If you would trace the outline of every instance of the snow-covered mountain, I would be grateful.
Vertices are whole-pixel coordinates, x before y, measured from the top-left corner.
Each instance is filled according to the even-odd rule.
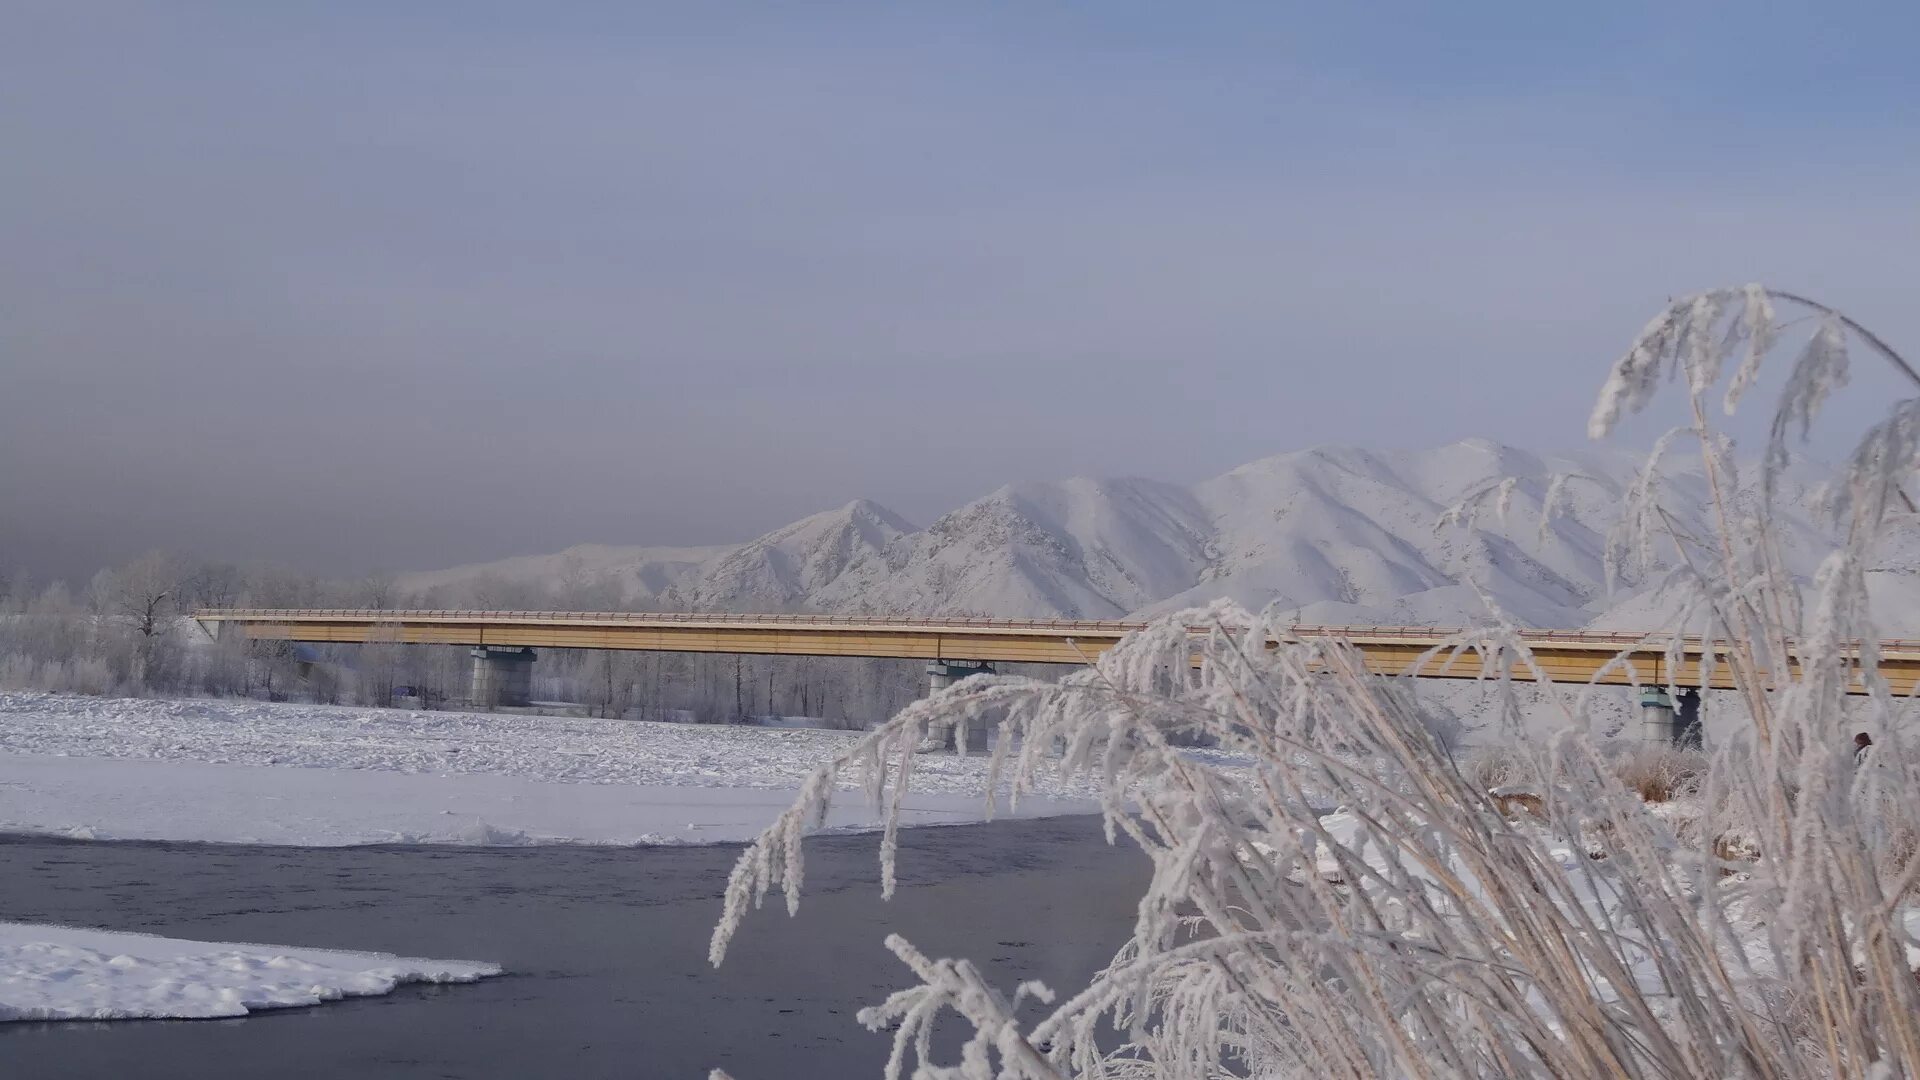
[[[662,598],[676,608],[694,611],[740,611],[773,612],[818,608],[819,596],[838,587],[844,590],[868,579],[886,549],[914,530],[912,526],[893,512],[868,500],[857,500],[835,510],[813,515],[728,551],[662,590]]]
[[[402,592],[425,597],[427,603],[436,603],[439,597],[457,596],[460,602],[505,608],[540,606],[522,598],[540,594],[557,603],[573,592],[646,598],[659,596],[717,559],[735,550],[732,546],[676,547],[581,544],[553,554],[512,557],[496,561],[401,575],[395,584]]]
[[[860,501],[810,517],[742,545],[707,549],[587,547],[404,578],[403,589],[532,586],[559,595],[569,582],[612,581],[637,605],[688,610],[1108,618],[1160,612],[1228,596],[1253,609],[1275,604],[1297,622],[1335,624],[1458,624],[1484,612],[1475,585],[1510,615],[1531,625],[1563,627],[1653,619],[1657,613],[1605,588],[1603,541],[1638,462],[1623,452],[1543,456],[1477,439],[1428,450],[1391,452],[1324,446],[1265,458],[1190,487],[1141,479],[1034,481],[1007,486],[917,529],[874,502]],[[1496,520],[1491,506],[1466,527],[1435,528],[1445,510],[1507,478],[1515,479],[1506,523]],[[1683,521],[1699,521],[1706,495],[1704,480],[1675,460],[1667,508]],[[1825,542],[1810,513],[1792,523],[1783,542],[1795,571],[1809,574]],[[1900,595],[1920,595],[1920,577],[1897,559],[1882,572]],[[1554,475],[1566,475],[1556,515],[1541,529],[1539,512]],[[1788,502],[1809,500],[1805,484],[1788,488]]]

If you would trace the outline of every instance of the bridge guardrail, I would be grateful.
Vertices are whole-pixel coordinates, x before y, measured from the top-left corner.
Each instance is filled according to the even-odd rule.
[[[571,622],[613,624],[789,625],[827,630],[869,627],[925,627],[931,630],[998,630],[1123,635],[1149,624],[1126,620],[1003,619],[981,616],[929,617],[889,615],[858,616],[769,613],[522,611],[486,609],[291,609],[235,608],[199,610],[194,618],[210,621],[265,621],[330,620],[399,623],[410,621],[467,622]],[[1326,637],[1383,643],[1395,641],[1426,645],[1475,633],[1467,627],[1345,626],[1299,623],[1284,630],[1290,638]],[[1525,629],[1516,635],[1524,642],[1565,647],[1646,651],[1671,647],[1672,635],[1588,630]],[[1883,652],[1920,653],[1920,640],[1886,638],[1878,643]],[[1691,635],[1682,638],[1683,651],[1704,650],[1707,639]],[[1201,634],[1214,628],[1196,625],[1189,629]]]

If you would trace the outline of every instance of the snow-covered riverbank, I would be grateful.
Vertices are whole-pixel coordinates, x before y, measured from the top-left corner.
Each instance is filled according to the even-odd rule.
[[[164,701],[0,693],[0,830],[100,839],[194,840],[328,846],[385,842],[646,844],[742,840],[754,835],[777,815],[813,768],[852,743],[854,733],[801,729],[706,726],[489,714],[418,712],[235,701]],[[913,824],[956,823],[984,818],[985,759],[936,753],[918,761],[906,819]],[[1021,816],[1090,811],[1087,790],[1061,782],[1020,803]],[[826,822],[829,828],[873,828],[879,816],[851,791]]]

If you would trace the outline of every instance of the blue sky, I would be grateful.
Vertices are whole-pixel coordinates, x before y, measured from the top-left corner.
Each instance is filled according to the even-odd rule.
[[[1757,279],[1819,295],[1918,351],[1920,91],[1909,51],[1920,17],[1912,5],[928,5],[30,4],[0,19],[0,565],[70,576],[157,545],[341,571],[432,566],[585,542],[733,541],[858,496],[877,498],[920,522],[1008,481],[1083,473],[1197,479],[1259,456],[1324,442],[1417,447],[1475,435],[1542,449],[1575,445],[1605,365],[1670,294]],[[1897,387],[1864,366],[1835,427],[1858,426]]]

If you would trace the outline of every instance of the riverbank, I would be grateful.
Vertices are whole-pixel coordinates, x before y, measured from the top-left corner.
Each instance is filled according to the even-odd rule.
[[[386,843],[507,844],[684,844],[750,840],[787,807],[811,773],[858,741],[854,732],[470,713],[433,713],[233,700],[143,700],[0,692],[0,832],[39,833],[76,839],[196,841],[325,846]],[[918,759],[903,819],[909,825],[984,821],[990,782],[986,756],[931,753]],[[1091,812],[1098,787],[1089,778],[1048,777],[1015,808],[1002,790],[996,816],[1035,816]],[[877,828],[881,816],[858,790],[859,770],[847,770],[828,829]]]

